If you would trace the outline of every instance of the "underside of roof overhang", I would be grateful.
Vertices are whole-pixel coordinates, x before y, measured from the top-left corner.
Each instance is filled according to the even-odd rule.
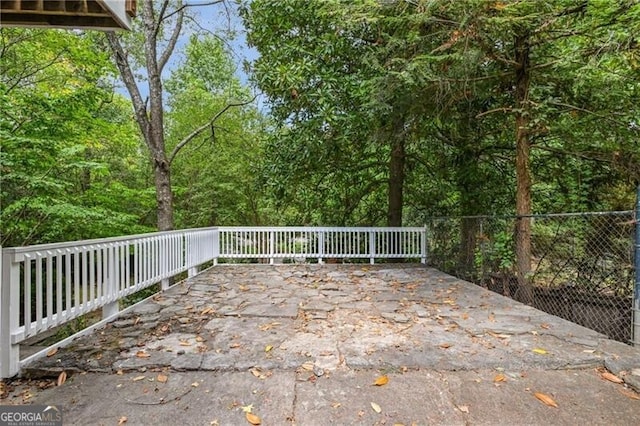
[[[94,29],[109,31],[117,29],[131,29],[131,20],[136,11],[136,0],[0,0],[0,23],[1,27],[8,26],[66,28]]]

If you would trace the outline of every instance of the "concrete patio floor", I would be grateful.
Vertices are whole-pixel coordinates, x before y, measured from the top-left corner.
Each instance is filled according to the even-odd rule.
[[[422,265],[387,265],[219,265],[208,270],[143,303],[108,326],[31,365],[24,373],[34,376],[68,374],[65,384],[38,392],[27,402],[62,406],[65,424],[137,424],[250,425],[246,410],[259,417],[264,425],[387,424],[421,425],[428,424],[640,424],[640,350],[605,338],[596,332],[560,319]],[[387,384],[373,385],[382,376],[387,376]],[[611,373],[625,382],[613,383]]]

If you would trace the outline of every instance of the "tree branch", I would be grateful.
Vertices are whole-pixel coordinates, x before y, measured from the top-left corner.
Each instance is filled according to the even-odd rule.
[[[224,2],[224,0],[214,0],[216,1],[211,1],[206,3],[190,4],[185,4],[179,7],[171,13],[159,20],[163,20],[168,19],[172,16],[178,13],[183,12],[186,8],[190,7],[194,7],[207,6],[218,4]]]
[[[162,53],[159,60],[158,64],[158,68],[160,75],[164,67],[168,61],[174,50],[176,44],[181,32],[184,14],[183,7],[181,7],[174,27],[171,36],[165,49]],[[158,29],[159,27],[161,21],[158,21]],[[156,32],[157,35],[157,29]]]
[[[505,113],[514,111],[513,110],[513,108],[509,107],[499,107],[501,108],[497,108],[486,111],[480,113],[475,116],[476,119],[496,112],[500,112]]]
[[[630,123],[625,123],[618,120],[612,119],[609,115],[601,114],[595,112],[590,110],[566,103],[550,101],[549,104],[553,105],[567,108],[572,110],[584,112],[591,115],[604,119],[621,126],[627,127]]]
[[[244,102],[240,102],[227,104],[224,108],[213,116],[213,118],[206,123],[196,129],[179,142],[174,148],[168,158],[168,163],[171,164],[181,149],[198,136],[206,130],[211,127],[216,120],[229,109],[233,107],[237,107],[247,105],[255,101],[258,96],[254,96],[251,100]]]
[[[145,103],[142,98],[126,54],[117,36],[112,32],[107,32],[106,37],[113,54],[117,66],[120,72],[124,83],[131,97],[137,121],[147,141],[150,125],[146,111],[147,111]]]
[[[157,36],[161,26],[161,24],[164,19],[163,15],[164,15],[168,6],[169,2],[168,0],[165,0],[162,5],[160,12],[158,16],[158,20],[156,22],[155,32],[154,33],[157,38]]]

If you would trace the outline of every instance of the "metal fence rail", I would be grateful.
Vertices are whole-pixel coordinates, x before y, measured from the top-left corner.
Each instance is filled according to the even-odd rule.
[[[569,214],[535,215],[530,217],[532,225],[531,270],[527,278],[533,287],[534,299],[532,305],[537,308],[600,332],[613,339],[628,343],[632,340],[632,302],[635,273],[633,239],[635,224],[633,211]],[[522,300],[517,278],[518,272],[515,257],[514,233],[517,216],[475,216],[452,218],[433,218],[429,220],[429,265],[518,300]]]

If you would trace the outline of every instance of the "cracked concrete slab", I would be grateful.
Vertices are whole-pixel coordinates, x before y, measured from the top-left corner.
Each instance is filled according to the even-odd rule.
[[[523,423],[547,422],[550,409],[531,396],[533,388],[551,388],[569,414],[580,410],[582,398],[590,404],[587,411],[597,408],[604,413],[593,419],[615,423],[613,409],[625,413],[624,424],[640,423],[640,402],[623,393],[640,385],[640,350],[609,340],[595,332],[521,304],[432,269],[417,265],[237,265],[222,265],[210,269],[158,295],[94,333],[80,338],[56,353],[27,366],[25,374],[56,377],[63,370],[74,376],[64,388],[72,424],[88,422],[89,409],[72,392],[87,392],[82,398],[101,398],[100,383],[110,388],[119,384],[133,392],[146,383],[148,392],[126,404],[132,411],[128,424],[142,423],[148,402],[159,396],[158,414],[170,405],[188,417],[201,402],[182,405],[209,384],[212,420],[234,425],[244,421],[235,404],[250,404],[254,395],[265,395],[264,424],[412,424],[494,424],[491,420],[519,420]],[[606,367],[627,383],[603,385],[599,374]],[[377,374],[388,374],[392,379],[385,388],[371,387],[370,382]],[[150,375],[162,373],[169,376],[172,390],[161,388]],[[202,383],[177,400],[187,382],[197,377]],[[508,417],[493,418],[489,408],[502,407]],[[44,393],[33,400],[45,403],[54,395]],[[112,408],[105,408],[105,420],[117,415]],[[504,374],[508,382],[493,382],[495,374]],[[139,384],[120,381],[145,375]],[[202,424],[203,418],[190,418],[184,424]],[[569,415],[563,413],[558,424],[570,424]],[[592,400],[597,392],[606,392],[600,402]],[[268,383],[283,389],[264,389]],[[370,403],[379,404],[380,414]],[[576,392],[574,400],[564,396]],[[218,393],[232,397],[219,399]],[[487,409],[481,405],[485,396]],[[284,398],[277,403],[270,398]]]

